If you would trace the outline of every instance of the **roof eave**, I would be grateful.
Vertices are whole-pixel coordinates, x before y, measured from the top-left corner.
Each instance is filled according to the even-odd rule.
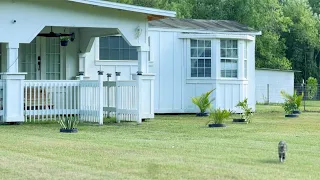
[[[139,6],[125,4],[112,2],[99,0],[67,0],[67,1],[80,3],[85,4],[92,5],[96,6],[109,8],[122,10],[140,13],[146,14],[150,16],[151,17],[157,17],[157,19],[160,19],[168,17],[176,17],[176,12],[172,11],[163,10],[152,8],[143,7]]]
[[[162,30],[171,31],[169,30],[178,31],[184,33],[191,33],[208,34],[239,34],[252,35],[256,36],[257,35],[262,35],[261,31],[254,31],[244,32],[246,31],[240,32],[219,32],[206,30],[190,29],[174,28],[157,27],[150,27],[149,25],[149,30]]]

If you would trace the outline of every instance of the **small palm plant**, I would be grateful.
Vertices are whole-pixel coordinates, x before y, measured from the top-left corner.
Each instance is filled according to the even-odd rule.
[[[205,93],[204,93],[199,96],[195,97],[192,98],[192,102],[200,109],[200,113],[197,114],[197,116],[206,116],[207,114],[205,113],[207,109],[211,108],[211,103],[215,100],[214,98],[210,99],[210,97],[211,93],[216,89],[214,89],[209,91]]]
[[[77,131],[77,126],[79,122],[79,120],[78,120],[74,117],[65,117],[65,120],[61,119],[57,122],[59,123],[61,127],[60,132],[69,132],[69,133],[73,132],[77,132],[78,130]]]
[[[225,127],[225,125],[223,124],[226,119],[230,117],[231,113],[231,112],[227,110],[223,110],[219,108],[216,109],[212,109],[210,110],[210,114],[209,118],[212,119],[207,123],[208,124],[210,125],[208,126],[210,127]],[[210,124],[209,123],[211,123],[209,122],[213,121],[213,124]]]
[[[285,100],[285,101],[282,106],[287,114],[286,116],[292,115],[294,111],[298,109],[297,102],[298,97],[295,91],[293,95],[291,95],[289,94],[284,91],[282,91],[280,92],[283,97]],[[301,99],[302,100],[303,95],[299,95],[302,96]],[[298,102],[299,104],[299,99]],[[301,106],[301,101],[300,104]]]

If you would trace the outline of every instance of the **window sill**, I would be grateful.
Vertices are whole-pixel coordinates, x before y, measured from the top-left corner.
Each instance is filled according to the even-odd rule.
[[[95,65],[100,66],[107,66],[118,65],[116,66],[121,65],[138,65],[138,61],[136,60],[95,60]]]

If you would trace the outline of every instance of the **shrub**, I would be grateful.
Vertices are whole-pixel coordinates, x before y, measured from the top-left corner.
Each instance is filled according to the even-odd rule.
[[[77,126],[79,122],[75,117],[65,117],[65,120],[61,119],[58,121],[61,126],[62,129],[73,129],[77,128]]]
[[[240,118],[243,119],[245,119],[249,123],[251,122],[251,118],[249,118],[253,115],[252,110],[252,108],[249,108],[247,101],[248,101],[248,98],[244,99],[241,103],[241,100],[236,106],[236,107],[240,107],[243,112],[240,114]]]
[[[316,95],[318,88],[318,83],[316,78],[310,77],[309,77],[306,83],[307,83],[306,87],[308,100],[309,98],[310,100],[314,98]]]
[[[209,91],[205,93],[204,93],[199,96],[195,97],[192,98],[192,102],[196,105],[197,105],[200,110],[201,113],[204,113],[207,109],[211,108],[211,104],[214,100],[215,99],[211,99],[209,98],[210,94],[216,89],[214,89]]]
[[[210,111],[210,115],[209,117],[212,121],[213,119],[214,124],[222,124],[229,116],[230,118],[231,112],[226,110],[222,110],[219,108],[217,109],[211,109]]]

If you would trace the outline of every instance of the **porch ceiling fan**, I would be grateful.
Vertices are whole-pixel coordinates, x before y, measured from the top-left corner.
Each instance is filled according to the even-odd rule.
[[[69,37],[74,38],[74,33],[57,33],[53,32],[52,25],[51,27],[51,31],[48,33],[40,33],[36,36],[47,37],[58,37],[71,36]]]

